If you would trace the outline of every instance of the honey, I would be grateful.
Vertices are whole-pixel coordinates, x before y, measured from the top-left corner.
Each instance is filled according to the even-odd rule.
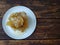
[[[24,12],[18,12],[11,14],[9,18],[8,17],[9,22],[8,20],[7,25],[14,29],[15,30],[21,30],[19,31],[24,32],[28,27],[28,18],[26,13]]]

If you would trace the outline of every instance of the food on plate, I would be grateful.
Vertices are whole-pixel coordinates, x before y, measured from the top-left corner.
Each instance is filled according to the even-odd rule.
[[[13,13],[9,16],[7,24],[9,26],[15,30],[21,30],[19,31],[24,32],[28,26],[28,18],[26,13],[24,12],[15,12],[17,13]]]

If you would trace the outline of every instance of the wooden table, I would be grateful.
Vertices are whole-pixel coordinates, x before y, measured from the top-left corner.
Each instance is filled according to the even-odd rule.
[[[13,1],[14,0],[10,1],[12,0],[0,0],[0,45],[59,45],[60,43],[60,7],[59,3],[60,5],[60,0],[27,0],[23,1],[25,0],[19,0],[21,1],[17,0]],[[1,21],[2,23],[2,18],[5,12],[10,8],[14,6],[16,6],[17,5],[22,5],[27,7],[31,9],[31,11],[32,9],[35,14],[37,18],[36,17],[37,21],[37,26],[34,33],[29,37],[23,40],[15,40],[7,36],[3,30],[2,25]]]

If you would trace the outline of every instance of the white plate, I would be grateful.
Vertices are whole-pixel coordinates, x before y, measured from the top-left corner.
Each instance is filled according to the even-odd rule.
[[[10,8],[4,15],[2,22],[2,25],[5,33],[10,37],[14,39],[24,39],[30,36],[34,31],[36,27],[36,18],[34,13],[28,8],[24,6],[17,6]],[[15,31],[10,27],[6,25],[6,23],[8,20],[9,16],[13,13],[15,13],[16,12],[25,12],[27,14],[28,18],[28,23],[29,27],[26,29],[27,30],[22,33],[19,31]]]

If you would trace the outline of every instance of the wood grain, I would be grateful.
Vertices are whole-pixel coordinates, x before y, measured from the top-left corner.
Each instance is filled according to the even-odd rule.
[[[60,20],[59,22],[60,19],[43,19],[39,18],[41,19],[37,19],[37,26],[34,33],[29,37],[26,39],[32,39],[30,40],[35,39],[54,39],[58,38],[56,39],[60,38]],[[2,24],[0,22],[0,39],[12,39],[8,37],[4,32],[2,26],[1,28]],[[0,18],[0,21],[2,21],[2,18]]]
[[[60,0],[24,0],[26,1],[22,0],[0,0],[0,45],[60,45]],[[23,40],[15,40],[7,36],[3,30],[2,25],[2,19],[6,11],[10,8],[16,6],[17,6],[20,5],[21,6],[22,5],[27,7],[31,9],[35,14],[37,21],[37,25],[35,30],[33,34],[27,38]]]
[[[2,40],[1,42],[0,40],[0,45],[59,45],[60,41],[60,40]]]
[[[27,2],[22,1],[24,2],[21,3],[14,3],[12,4],[13,1],[8,2],[10,1],[0,1],[0,8],[1,12],[0,13],[3,13],[1,15],[3,16],[4,12],[7,12],[5,11],[12,7],[18,5],[23,5],[29,7],[32,11],[33,9],[33,11],[35,14],[37,18],[60,18],[60,12],[59,14],[60,10],[60,6],[56,4],[58,3],[54,2],[56,3],[51,3],[50,1],[50,4],[46,2],[42,1],[45,3],[43,3],[38,0],[33,1],[31,0],[29,1],[27,0]],[[16,2],[17,2],[17,1],[16,0]],[[20,2],[21,2],[21,1],[20,0]],[[31,5],[31,3],[32,3],[32,4]],[[3,9],[3,12],[2,11]]]

